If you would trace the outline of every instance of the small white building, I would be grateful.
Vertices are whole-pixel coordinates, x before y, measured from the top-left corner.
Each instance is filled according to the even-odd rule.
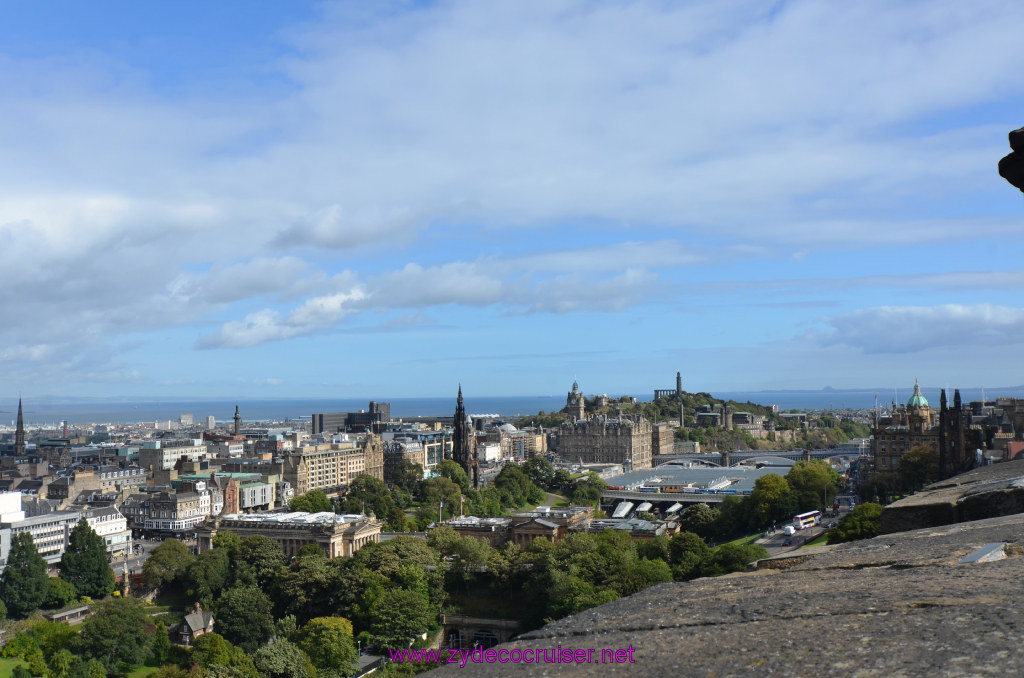
[[[501,457],[501,446],[497,443],[483,443],[477,445],[476,453],[478,462],[490,462],[499,460]]]

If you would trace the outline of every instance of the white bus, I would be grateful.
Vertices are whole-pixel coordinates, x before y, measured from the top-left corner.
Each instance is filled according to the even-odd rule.
[[[793,526],[798,530],[804,529],[819,524],[821,517],[821,511],[817,510],[793,516]]]

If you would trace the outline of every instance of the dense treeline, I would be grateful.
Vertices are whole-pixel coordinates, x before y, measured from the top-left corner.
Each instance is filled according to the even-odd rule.
[[[345,500],[333,505],[322,490],[315,490],[292,499],[291,510],[316,512],[335,510],[340,513],[371,514],[385,522],[386,530],[400,532],[423,530],[433,522],[459,515],[496,516],[518,508],[543,502],[546,493],[516,464],[507,464],[489,486],[482,490],[472,489],[466,472],[453,460],[443,460],[434,467],[434,477],[424,479],[422,466],[404,461],[397,466],[391,491],[381,480],[365,475],[358,476],[350,486]]]
[[[60,563],[60,577],[47,576],[47,564],[37,550],[32,536],[26,531],[12,536],[10,551],[0,583],[0,620],[8,615],[23,617],[39,609],[55,609],[63,607],[80,598],[101,598],[112,593],[117,582],[110,566],[104,541],[82,518],[70,533],[67,547]]]
[[[496,550],[483,540],[460,536],[448,526],[433,529],[428,540],[401,537],[362,548],[353,558],[328,560],[318,548],[307,547],[289,561],[273,541],[259,536],[240,539],[229,531],[217,534],[213,549],[195,557],[177,540],[168,540],[155,548],[143,571],[146,582],[159,588],[164,598],[195,599],[215,613],[215,632],[199,637],[190,651],[172,645],[164,618],[153,619],[139,600],[114,598],[94,605],[92,615],[77,629],[36,618],[6,644],[3,655],[25,659],[31,674],[45,678],[93,678],[112,673],[123,673],[144,662],[161,668],[159,678],[206,675],[222,678],[286,678],[341,677],[351,672],[357,645],[402,649],[423,636],[436,636],[438,616],[452,596],[483,588],[497,598],[527,598],[531,603],[522,621],[528,628],[631,594],[658,583],[737,571],[765,553],[760,548],[728,545],[711,550],[699,536],[689,532],[638,543],[620,531],[572,535],[555,545],[541,538],[525,551],[511,542]]]
[[[77,629],[33,618],[4,647],[5,656],[24,658],[32,675],[47,678],[91,678],[125,672],[142,663],[160,667],[158,678],[214,676],[218,678],[339,678],[351,672],[357,647],[402,648],[436,635],[441,611],[459,611],[455,601],[469,595],[485,606],[500,600],[528,601],[520,621],[529,628],[641,590],[655,584],[740,570],[751,560],[765,555],[760,547],[723,546],[712,550],[699,535],[689,532],[638,543],[621,531],[572,535],[555,545],[539,538],[527,550],[510,543],[495,550],[485,540],[460,536],[449,526],[434,528],[426,541],[403,536],[362,548],[352,558],[328,560],[319,548],[309,546],[289,560],[275,543],[261,535],[242,539],[227,530],[216,535],[212,549],[197,556],[175,539],[156,546],[142,571],[146,584],[159,590],[162,598],[198,602],[215,614],[215,632],[198,637],[191,651],[172,645],[168,630],[175,620],[174,615],[151,616],[141,600],[112,598],[94,605],[92,615]]]
[[[401,537],[363,547],[352,558],[328,560],[320,549],[309,545],[289,560],[274,541],[258,535],[242,539],[227,530],[216,535],[211,549],[197,556],[173,538],[155,547],[141,570],[145,585],[187,609],[194,601],[215,614],[215,632],[200,637],[190,651],[173,645],[168,631],[181,618],[174,615],[152,616],[139,600],[113,598],[94,605],[92,615],[77,629],[35,618],[16,631],[3,653],[27,661],[29,674],[43,678],[90,678],[125,672],[142,663],[161,668],[156,678],[316,678],[338,678],[351,673],[357,647],[402,648],[436,636],[441,612],[462,612],[468,603],[497,617],[505,613],[504,602],[519,603],[509,608],[527,629],[659,584],[743,570],[750,561],[767,555],[761,547],[726,544],[713,549],[707,542],[760,528],[831,499],[839,483],[835,472],[824,462],[800,462],[785,477],[770,475],[759,479],[751,496],[728,499],[718,510],[701,504],[688,507],[680,517],[683,533],[636,542],[625,532],[576,533],[555,544],[540,538],[525,550],[511,542],[495,549],[482,539],[461,536],[447,525],[431,530],[427,540]],[[366,509],[391,520],[396,508],[408,524],[421,518],[403,514],[404,492],[425,502],[433,521],[438,509],[454,514],[465,496],[467,513],[490,507],[492,514],[544,498],[544,488],[567,488],[579,502],[595,500],[603,483],[593,475],[574,479],[539,458],[521,466],[508,465],[489,490],[473,493],[460,467],[443,462],[439,476],[423,482],[412,468],[406,483],[391,491],[370,477],[358,478],[345,502],[334,508],[347,512]],[[16,537],[11,547],[11,562],[0,581],[0,597],[14,616],[24,616],[48,603],[72,603],[80,589],[102,597],[113,588],[109,565],[97,566],[95,533],[77,526],[60,579],[47,577],[45,565],[29,538]],[[304,496],[298,505],[313,510],[333,508],[314,494]]]

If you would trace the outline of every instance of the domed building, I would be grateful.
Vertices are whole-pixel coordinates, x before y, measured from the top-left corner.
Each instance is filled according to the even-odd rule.
[[[944,478],[969,470],[975,463],[975,450],[986,447],[986,432],[983,426],[973,425],[970,408],[962,404],[959,391],[955,389],[951,408],[947,403],[945,389],[941,392],[939,409],[933,409],[921,391],[919,383],[916,379],[913,392],[905,405],[897,405],[894,400],[887,416],[877,416],[872,434],[870,458],[867,464],[862,463],[859,476],[861,484],[872,484],[878,489],[896,487],[900,458],[914,446],[929,446],[939,454],[939,477]]]
[[[920,445],[928,446],[937,451],[939,447],[939,432],[934,412],[921,391],[919,383],[915,378],[913,393],[905,405],[898,405],[893,401],[888,416],[877,417],[871,442],[871,452],[873,460],[873,482],[887,484],[895,480],[902,455],[913,447]]]

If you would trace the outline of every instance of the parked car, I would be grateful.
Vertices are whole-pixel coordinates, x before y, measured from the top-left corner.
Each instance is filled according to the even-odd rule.
[[[783,541],[783,546],[788,546],[792,545],[792,539],[791,539],[788,538]]]

